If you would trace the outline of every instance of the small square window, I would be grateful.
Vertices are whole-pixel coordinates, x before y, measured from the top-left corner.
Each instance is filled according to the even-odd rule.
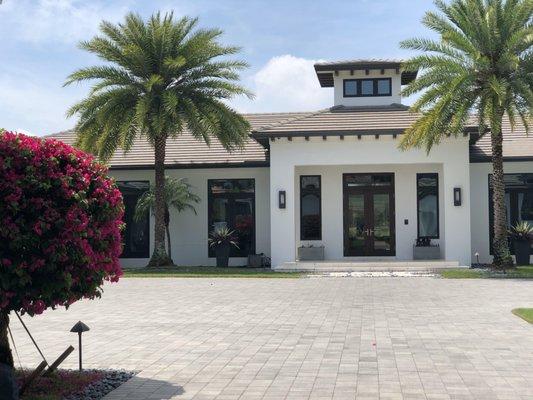
[[[366,96],[370,96],[374,95],[374,81],[372,80],[362,80],[361,83],[361,95]]]
[[[378,82],[378,95],[390,95],[391,93],[391,81],[388,79],[379,79]]]
[[[345,80],[344,83],[344,96],[357,96],[357,81],[353,80]]]

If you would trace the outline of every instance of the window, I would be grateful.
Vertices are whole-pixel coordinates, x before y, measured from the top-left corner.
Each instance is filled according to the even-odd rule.
[[[136,205],[139,198],[143,193],[149,189],[149,181],[120,181],[116,183],[118,188],[121,191],[125,208],[124,217],[125,228],[122,233],[123,245],[123,249],[122,258],[149,258],[149,246],[150,242],[149,233],[149,215],[148,211],[142,221],[136,222],[133,218]]]
[[[344,97],[360,97],[383,96],[391,96],[392,92],[392,78],[376,78],[374,79],[345,79],[343,82],[343,93]]]
[[[434,173],[424,173],[420,174],[417,174],[417,192],[418,236],[420,238],[439,238],[439,211],[438,188],[438,174]]]
[[[347,97],[353,97],[357,96],[357,82],[354,80],[345,80],[344,83],[344,96]]]
[[[300,240],[321,240],[321,176],[300,176]]]
[[[504,174],[505,190],[505,196],[507,224],[509,228],[519,222],[526,221],[533,225],[533,173],[521,173],[517,174]],[[493,230],[494,228],[493,217],[492,190],[491,183],[492,175],[489,175],[489,210],[490,232],[490,246],[492,255]],[[512,246],[512,242],[510,242],[511,251],[514,253]],[[533,246],[531,253],[533,255]]]
[[[213,180],[208,180],[208,231],[211,232],[222,227],[226,227],[234,231],[237,237],[238,248],[232,246],[230,254],[231,257],[244,257],[255,253],[255,179],[215,179]],[[215,257],[214,250],[209,247],[209,257]]]

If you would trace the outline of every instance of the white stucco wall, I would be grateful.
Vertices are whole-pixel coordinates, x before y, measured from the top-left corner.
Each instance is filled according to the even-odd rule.
[[[270,173],[271,195],[271,229],[272,263],[276,265],[295,260],[299,236],[298,176],[304,171],[325,171],[322,179],[323,209],[327,215],[323,215],[322,221],[324,240],[328,240],[326,252],[329,259],[342,259],[342,172],[396,172],[396,222],[397,258],[412,258],[411,247],[416,236],[416,172],[439,171],[441,224],[441,235],[440,244],[444,259],[457,261],[469,266],[471,257],[470,240],[470,176],[468,146],[468,137],[446,139],[428,155],[424,150],[412,150],[404,152],[398,149],[398,140],[383,135],[378,140],[373,137],[347,137],[343,140],[332,136],[325,141],[320,138],[312,138],[308,141],[298,138],[292,140],[282,139],[271,142],[271,168]],[[453,205],[453,187],[461,187],[463,202],[458,208]],[[285,190],[287,194],[287,206],[284,210],[276,207],[279,190]],[[403,219],[409,219],[409,225],[403,225]]]
[[[386,69],[382,75],[380,70],[370,70],[367,76],[365,71],[354,71],[352,76],[349,71],[339,71],[338,76],[334,75],[334,105],[357,106],[365,106],[388,105],[395,103],[400,104],[401,100],[400,91],[401,93],[401,73],[397,74],[395,69]],[[391,78],[391,96],[361,97],[343,97],[343,79],[371,79],[373,78]]]
[[[184,178],[193,186],[193,191],[201,197],[201,202],[196,205],[197,215],[190,211],[180,213],[172,212],[171,217],[172,256],[175,263],[179,265],[195,266],[200,265],[215,265],[215,258],[208,258],[208,192],[207,183],[208,179],[218,179],[251,178],[255,179],[256,241],[256,253],[264,253],[270,256],[270,212],[269,189],[269,168],[223,168],[221,169],[170,169],[166,172],[168,176]],[[154,182],[154,172],[143,170],[113,170],[109,172],[117,181],[126,180],[144,180]],[[148,259],[121,259],[122,267],[141,267],[147,265]],[[150,255],[153,250],[154,228],[154,220],[151,215],[150,224]],[[230,265],[246,265],[246,258],[230,258]]]
[[[343,204],[343,173],[393,173],[395,182],[395,227],[396,253],[395,260],[409,260],[413,258],[413,251],[412,247],[417,237],[417,202],[416,173],[439,173],[439,204],[442,204],[444,200],[442,172],[442,164],[388,164],[386,165],[365,165],[321,166],[296,167],[295,181],[296,185],[295,196],[297,200],[295,206],[297,241],[296,239],[296,247],[302,245],[325,245],[325,259],[336,260],[357,258],[344,257]],[[300,175],[321,175],[322,179],[322,241],[300,241],[300,205],[299,180]],[[439,207],[440,237],[444,238],[445,234],[444,217],[444,207]],[[441,239],[434,239],[432,243],[441,244]],[[408,224],[404,224],[407,218]]]
[[[489,193],[488,182],[489,176],[492,172],[492,167],[491,163],[472,163],[470,166],[472,208],[471,212],[472,242],[472,254],[480,253],[480,262],[487,263],[492,261],[492,257],[490,254]],[[504,173],[533,173],[533,162],[504,162]]]

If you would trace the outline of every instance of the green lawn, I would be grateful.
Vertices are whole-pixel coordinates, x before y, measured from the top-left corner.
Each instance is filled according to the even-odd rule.
[[[518,308],[513,310],[512,309],[512,313],[523,319],[531,324],[533,324],[533,308]]]
[[[445,270],[440,273],[443,278],[454,279],[533,279],[533,266],[521,266],[523,267],[518,267],[514,270],[510,270],[505,273],[484,270],[472,269],[453,269]]]
[[[306,274],[295,272],[275,272],[268,268],[229,267],[228,268],[206,267],[179,267],[151,268],[136,269],[128,268],[124,268],[124,277],[133,278],[170,278],[174,277],[187,278],[205,277],[230,278],[300,278]]]

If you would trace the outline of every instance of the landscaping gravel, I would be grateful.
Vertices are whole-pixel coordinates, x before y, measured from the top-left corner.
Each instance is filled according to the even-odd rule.
[[[99,400],[118,387],[133,377],[137,373],[135,372],[120,370],[106,370],[104,378],[86,387],[85,390],[77,394],[66,397],[65,400]]]

